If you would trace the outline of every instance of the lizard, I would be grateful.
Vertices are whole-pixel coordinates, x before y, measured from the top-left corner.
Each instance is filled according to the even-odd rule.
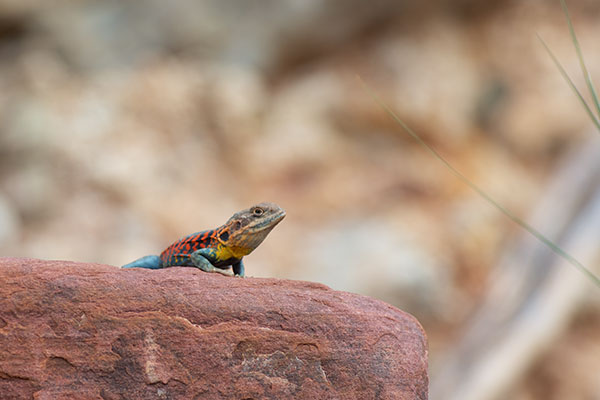
[[[259,246],[270,232],[286,215],[285,211],[275,203],[264,202],[241,211],[237,212],[223,225],[215,229],[193,233],[178,240],[166,248],[159,256],[155,255],[145,256],[123,266],[120,268],[139,268],[158,269],[176,266],[187,266],[196,267],[206,272],[216,272],[230,276],[229,268],[232,268],[234,276],[245,277],[245,269],[242,258],[250,253]]]

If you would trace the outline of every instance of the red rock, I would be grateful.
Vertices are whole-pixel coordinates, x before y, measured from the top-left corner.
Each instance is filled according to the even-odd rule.
[[[241,279],[206,273],[192,268],[177,267],[161,270],[121,269],[111,266],[58,261],[0,258],[0,399],[308,399],[427,399],[427,342],[423,330],[413,317],[387,304],[367,297],[332,290],[320,284],[285,280],[251,278]]]

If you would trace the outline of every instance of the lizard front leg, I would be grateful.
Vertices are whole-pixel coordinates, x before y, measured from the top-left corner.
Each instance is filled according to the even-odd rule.
[[[204,248],[195,251],[191,253],[190,257],[192,264],[203,271],[208,272],[215,272],[220,273],[224,275],[231,276],[231,273],[227,270],[220,269],[213,266],[209,259],[214,251],[215,250]]]
[[[244,265],[242,260],[240,259],[238,262],[233,264],[232,267],[234,275],[234,276],[243,278],[245,275],[245,270]]]

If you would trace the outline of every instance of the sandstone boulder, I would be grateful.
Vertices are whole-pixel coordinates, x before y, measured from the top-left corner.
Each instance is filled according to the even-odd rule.
[[[427,399],[427,353],[425,333],[413,317],[387,304],[367,297],[332,290],[320,284],[275,279],[233,278],[203,272],[193,268],[178,267],[161,270],[122,269],[104,265],[28,259],[0,258],[0,399],[389,399]]]

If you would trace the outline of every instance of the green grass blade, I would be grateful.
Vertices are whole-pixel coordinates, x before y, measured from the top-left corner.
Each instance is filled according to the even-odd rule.
[[[386,113],[404,129],[411,136],[440,162],[446,166],[450,172],[473,190],[481,197],[500,212],[531,234],[555,253],[566,260],[582,273],[598,287],[600,288],[600,278],[587,268],[580,262],[537,230],[515,215],[506,208],[497,202],[483,190],[450,164],[447,160],[432,147],[428,144],[401,119],[396,114],[386,103],[382,101],[372,89],[359,77],[358,78],[365,89],[378,105],[384,109]]]
[[[538,34],[538,38],[552,59],[561,74],[565,80],[574,92],[584,107],[587,113],[600,133],[600,123],[583,97],[558,60],[542,38]]]
[[[597,93],[593,84],[590,73],[587,69],[580,46],[578,40],[576,36],[572,22],[565,0],[560,0],[561,5],[567,21],[568,26],[573,43],[576,50],[582,72],[586,81],[587,86],[592,96],[593,100],[596,110],[597,115],[600,117],[600,102],[599,104]]]

